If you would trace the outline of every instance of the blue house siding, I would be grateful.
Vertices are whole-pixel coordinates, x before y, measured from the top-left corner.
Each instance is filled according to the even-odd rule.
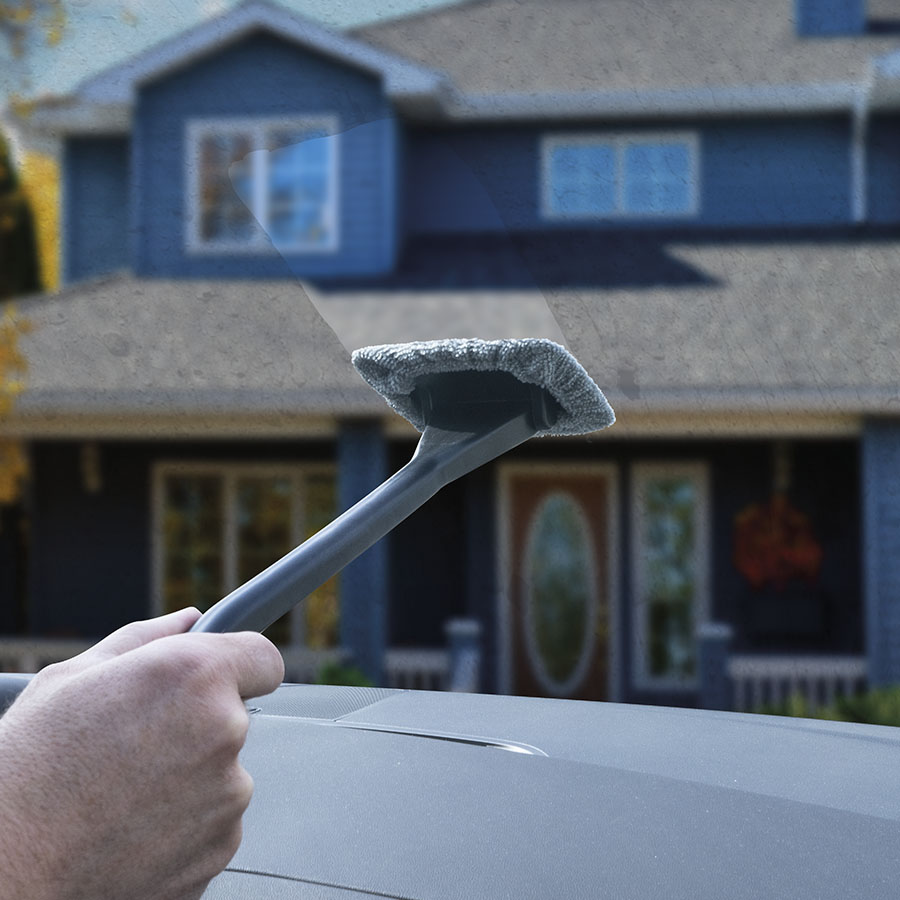
[[[147,459],[142,456],[112,451],[101,456],[104,483],[101,491],[93,495],[83,490],[78,443],[35,443],[32,452],[33,493],[31,514],[29,631],[46,637],[97,638],[131,620],[145,618],[149,615],[150,555],[150,521]]]
[[[712,481],[713,509],[712,533],[723,537],[715,544],[713,558],[713,620],[734,625],[733,652],[802,652],[853,654],[863,653],[863,618],[859,545],[859,449],[856,441],[805,441],[790,442],[791,483],[787,494],[792,505],[809,518],[813,534],[823,553],[819,576],[812,582],[794,578],[781,588],[770,585],[756,590],[733,565],[734,518],[751,503],[765,502],[773,491],[772,444],[765,441],[743,443],[732,448],[724,445],[716,455]]]
[[[235,277],[268,278],[294,275],[373,274],[391,269],[396,249],[396,123],[376,78],[326,60],[271,35],[261,33],[141,89],[135,114],[134,139],[138,150],[135,163],[136,226],[139,236],[135,266],[138,275],[153,277]],[[339,208],[339,249],[288,255],[285,260],[274,250],[261,254],[188,252],[186,248],[187,190],[185,167],[186,123],[197,118],[283,118],[326,115],[337,118],[340,135]]]
[[[866,201],[869,221],[878,224],[894,224],[900,221],[900,118],[893,116],[874,116],[869,124],[869,140],[867,150],[867,194]]]
[[[900,683],[900,420],[876,421],[866,423],[863,439],[862,476],[864,529],[863,534],[866,604],[866,633],[870,683],[874,686]]]
[[[699,138],[699,213],[693,216],[576,220],[579,226],[619,229],[652,225],[705,226],[764,226],[848,224],[851,220],[850,122],[847,117],[803,120],[769,119],[725,122],[656,123],[648,126],[508,127],[413,130],[409,136],[409,162],[406,175],[407,219],[410,234],[572,228],[572,219],[548,220],[540,214],[541,142],[544,135],[695,133]]]
[[[63,238],[64,281],[69,283],[128,267],[130,263],[129,226],[130,141],[126,138],[110,137],[70,138],[65,142],[62,164],[63,194],[63,223],[61,231]]]

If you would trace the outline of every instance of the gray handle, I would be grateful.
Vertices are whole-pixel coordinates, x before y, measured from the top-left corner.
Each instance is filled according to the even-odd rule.
[[[523,413],[486,432],[462,433],[428,426],[423,433],[413,457],[402,469],[324,528],[278,561],[211,607],[193,626],[192,631],[225,632],[244,630],[262,631],[381,538],[423,504],[442,487],[531,437],[535,430],[529,415]]]

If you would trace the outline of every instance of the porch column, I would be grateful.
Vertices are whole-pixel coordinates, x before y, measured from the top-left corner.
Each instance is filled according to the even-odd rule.
[[[730,625],[723,623],[706,622],[699,625],[697,629],[698,653],[698,671],[700,684],[699,697],[700,708],[714,710],[730,710],[732,706],[732,690],[728,675],[728,661],[733,632]]]
[[[345,568],[340,575],[340,639],[342,648],[351,654],[353,662],[377,685],[382,685],[387,636],[388,608],[388,557],[386,539],[382,539]],[[337,454],[338,462],[338,507],[343,512],[380,484],[387,476],[387,448],[380,421],[344,422],[339,431]]]
[[[862,526],[865,629],[869,684],[874,687],[900,683],[900,420],[896,419],[867,420],[863,429],[861,455],[862,505]]]

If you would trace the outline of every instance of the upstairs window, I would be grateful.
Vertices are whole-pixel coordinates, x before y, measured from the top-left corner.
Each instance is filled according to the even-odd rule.
[[[611,136],[559,135],[545,138],[542,150],[542,215],[551,219],[596,219],[620,217],[657,217],[694,215],[697,211],[698,157],[696,136],[688,134]]]
[[[294,120],[200,120],[189,123],[187,135],[188,247],[193,252],[264,252],[273,246],[281,252],[334,251],[338,244],[337,186],[338,146],[335,122],[330,118]]]

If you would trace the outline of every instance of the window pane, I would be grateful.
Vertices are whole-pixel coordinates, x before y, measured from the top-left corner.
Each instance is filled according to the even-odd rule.
[[[190,605],[205,610],[224,596],[222,545],[223,547],[222,482],[218,477],[168,476],[164,486],[163,539],[164,556],[163,597],[165,611],[173,611]]]
[[[339,641],[339,576],[335,576],[312,593],[304,602],[306,643],[310,648],[321,649],[337,646]],[[305,538],[313,535],[332,520],[336,513],[336,499],[335,480],[332,475],[308,475],[305,484],[306,507],[305,514]]]
[[[549,171],[550,185],[550,209],[556,214],[573,216],[610,214],[616,210],[616,169],[615,150],[611,145],[599,144],[555,146],[550,155]]]
[[[688,212],[691,208],[691,163],[689,146],[683,143],[647,144],[632,144],[625,148],[625,210],[631,213],[655,214]]]
[[[694,621],[696,597],[696,544],[695,521],[697,500],[695,483],[687,478],[650,479],[645,485],[643,494],[642,579],[644,589],[642,598],[645,620],[648,659],[644,662],[648,673],[654,677],[691,678],[695,670]]]
[[[203,241],[236,241],[243,242],[251,240],[254,234],[253,216],[241,197],[248,198],[252,196],[250,167],[245,158],[251,149],[249,136],[244,134],[208,134],[201,139],[199,150],[200,214],[200,236]]]
[[[292,479],[281,477],[248,477],[239,478],[236,490],[237,546],[237,574],[239,583],[243,584],[262,571],[293,548],[291,529],[292,507]],[[290,643],[290,611],[266,629],[265,634],[277,644]]]
[[[322,245],[331,238],[330,210],[331,198],[330,166],[332,158],[331,142],[335,139],[324,135],[321,131],[280,130],[270,134],[271,150],[267,180],[268,202],[267,231],[275,245]]]
[[[591,558],[592,552],[587,520],[577,502],[568,494],[559,493],[549,496],[536,515],[529,541],[529,550],[524,574],[527,588],[526,614],[527,644],[533,662],[551,684],[560,688],[574,676],[590,651],[593,632],[591,619],[594,603]]]

